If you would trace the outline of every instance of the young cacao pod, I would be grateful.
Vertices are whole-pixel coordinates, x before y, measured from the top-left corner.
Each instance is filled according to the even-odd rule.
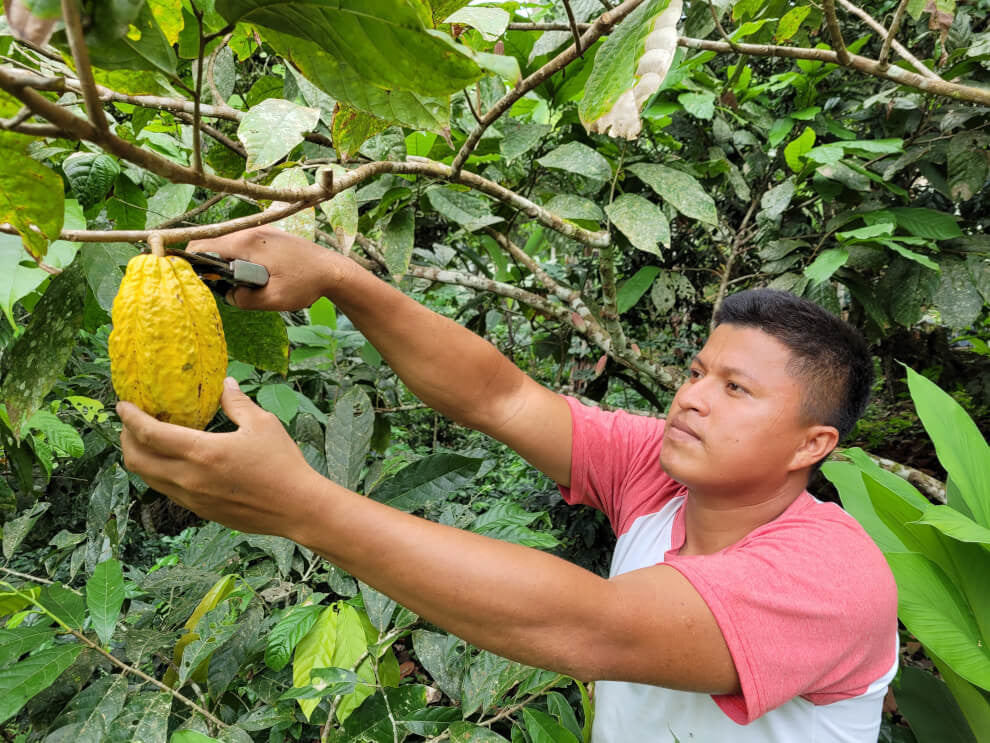
[[[186,261],[176,256],[165,256],[159,242],[150,254],[140,254],[130,260],[112,307],[113,328],[108,340],[112,382],[119,399],[131,402],[159,420],[203,430],[218,410],[228,360],[226,342],[218,309],[212,294]]]

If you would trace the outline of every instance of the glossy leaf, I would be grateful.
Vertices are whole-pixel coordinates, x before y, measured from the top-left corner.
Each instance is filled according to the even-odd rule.
[[[618,287],[616,295],[618,313],[622,314],[636,304],[639,300],[650,288],[654,280],[659,274],[661,269],[655,266],[644,266]]]
[[[534,743],[580,743],[579,739],[572,733],[548,715],[534,708],[524,707],[522,711],[523,720],[525,721],[526,729]]]
[[[371,497],[392,507],[411,512],[418,510],[434,502],[448,498],[469,483],[477,473],[484,460],[450,453],[442,453],[429,456],[408,465],[371,492]]]
[[[113,634],[124,600],[124,580],[121,565],[117,560],[111,559],[99,564],[86,584],[86,600],[94,628],[103,644],[108,645]]]
[[[286,384],[269,384],[261,387],[257,393],[257,403],[264,409],[274,414],[286,424],[290,424],[298,411],[299,400],[295,390]]]
[[[81,205],[86,209],[102,201],[109,192],[121,169],[115,159],[107,155],[87,152],[75,152],[62,163],[62,168],[72,190]]]
[[[79,644],[64,644],[42,650],[8,668],[0,669],[0,724],[4,723],[19,711],[27,701],[51,685],[65,669],[71,665],[84,647]]]
[[[321,605],[295,607],[278,622],[269,634],[265,654],[265,663],[274,670],[279,671],[287,665],[291,659],[293,651],[300,640],[310,631],[324,609]]]

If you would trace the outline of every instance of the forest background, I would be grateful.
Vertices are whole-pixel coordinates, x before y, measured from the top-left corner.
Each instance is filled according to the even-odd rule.
[[[806,296],[864,330],[880,372],[869,412],[811,490],[853,511],[888,555],[901,591],[902,668],[885,708],[881,741],[990,741],[990,601],[982,587],[990,564],[990,457],[984,436],[990,416],[990,235],[990,0],[658,0],[535,2],[235,0],[7,0],[0,24],[0,510],[0,736],[9,741],[522,741],[587,742],[593,710],[590,686],[472,649],[300,547],[277,538],[240,534],[180,511],[122,468],[107,353],[110,307],[127,262],[155,230],[169,246],[270,222],[339,251],[480,334],[546,386],[601,405],[661,416],[725,295],[767,285]],[[260,405],[279,417],[317,470],[377,500],[457,526],[556,553],[604,575],[613,540],[601,514],[564,507],[553,485],[505,449],[424,409],[329,301],[297,313],[244,313],[220,302],[233,375]],[[230,430],[221,413],[210,430]]]

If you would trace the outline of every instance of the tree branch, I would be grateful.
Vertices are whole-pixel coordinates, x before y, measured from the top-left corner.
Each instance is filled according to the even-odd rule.
[[[569,0],[563,0],[563,2],[568,21],[569,26],[574,38],[574,44],[576,49],[577,55],[583,57],[583,51],[580,32],[577,26],[576,20],[572,9]]]
[[[507,30],[534,31],[564,31],[562,32],[572,31],[572,27],[570,24],[558,23],[532,23],[514,22],[508,24]],[[575,23],[577,29],[582,32],[588,30],[594,24],[586,23]]]
[[[108,130],[108,124],[98,96],[82,28],[78,5],[76,0],[61,0],[65,31],[76,68],[76,73],[79,79],[89,118],[95,128],[102,131]]]
[[[515,88],[494,104],[490,110],[482,117],[482,121],[470,134],[453,160],[451,168],[455,177],[458,175],[486,129],[515,103],[520,98],[578,57],[578,50],[574,44],[552,60],[517,84]],[[602,14],[580,38],[586,49],[602,36],[610,32],[613,27],[641,4],[644,0],[626,0],[621,5]]]
[[[203,89],[203,74],[204,56],[206,44],[203,33],[203,12],[198,9],[195,3],[190,3],[198,25],[198,38],[199,44],[196,69],[195,94],[193,101],[194,107],[192,127],[193,143],[193,170],[197,173],[203,173],[202,158],[202,150],[200,124],[201,113],[200,109]]]
[[[725,297],[734,263],[742,248],[749,236],[747,230],[749,223],[761,201],[764,192],[761,188],[759,195],[754,196],[748,209],[736,233],[731,246],[722,275],[720,285],[713,306],[713,316],[711,329],[714,329],[714,317]]]
[[[847,67],[849,64],[849,53],[846,47],[843,39],[840,25],[837,16],[835,5],[835,0],[822,0],[823,9],[826,17],[826,21],[832,41],[832,45],[840,64]]]
[[[898,54],[921,74],[927,77],[938,80],[943,79],[936,73],[927,67],[902,45],[893,38],[899,28],[906,6],[907,0],[902,0],[892,23],[890,31],[888,31],[877,21],[864,10],[854,5],[848,0],[837,0],[848,11],[858,17],[879,34],[884,37],[883,46],[877,62],[884,70],[889,66],[888,59],[891,47],[892,46]]]

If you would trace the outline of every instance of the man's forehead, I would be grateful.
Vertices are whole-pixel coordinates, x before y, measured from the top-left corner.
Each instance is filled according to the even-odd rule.
[[[766,332],[754,327],[723,324],[715,328],[703,347],[695,357],[697,362],[707,367],[718,367],[720,371],[737,372],[757,379],[782,372],[790,376],[788,368],[794,357],[792,352],[785,344]]]

